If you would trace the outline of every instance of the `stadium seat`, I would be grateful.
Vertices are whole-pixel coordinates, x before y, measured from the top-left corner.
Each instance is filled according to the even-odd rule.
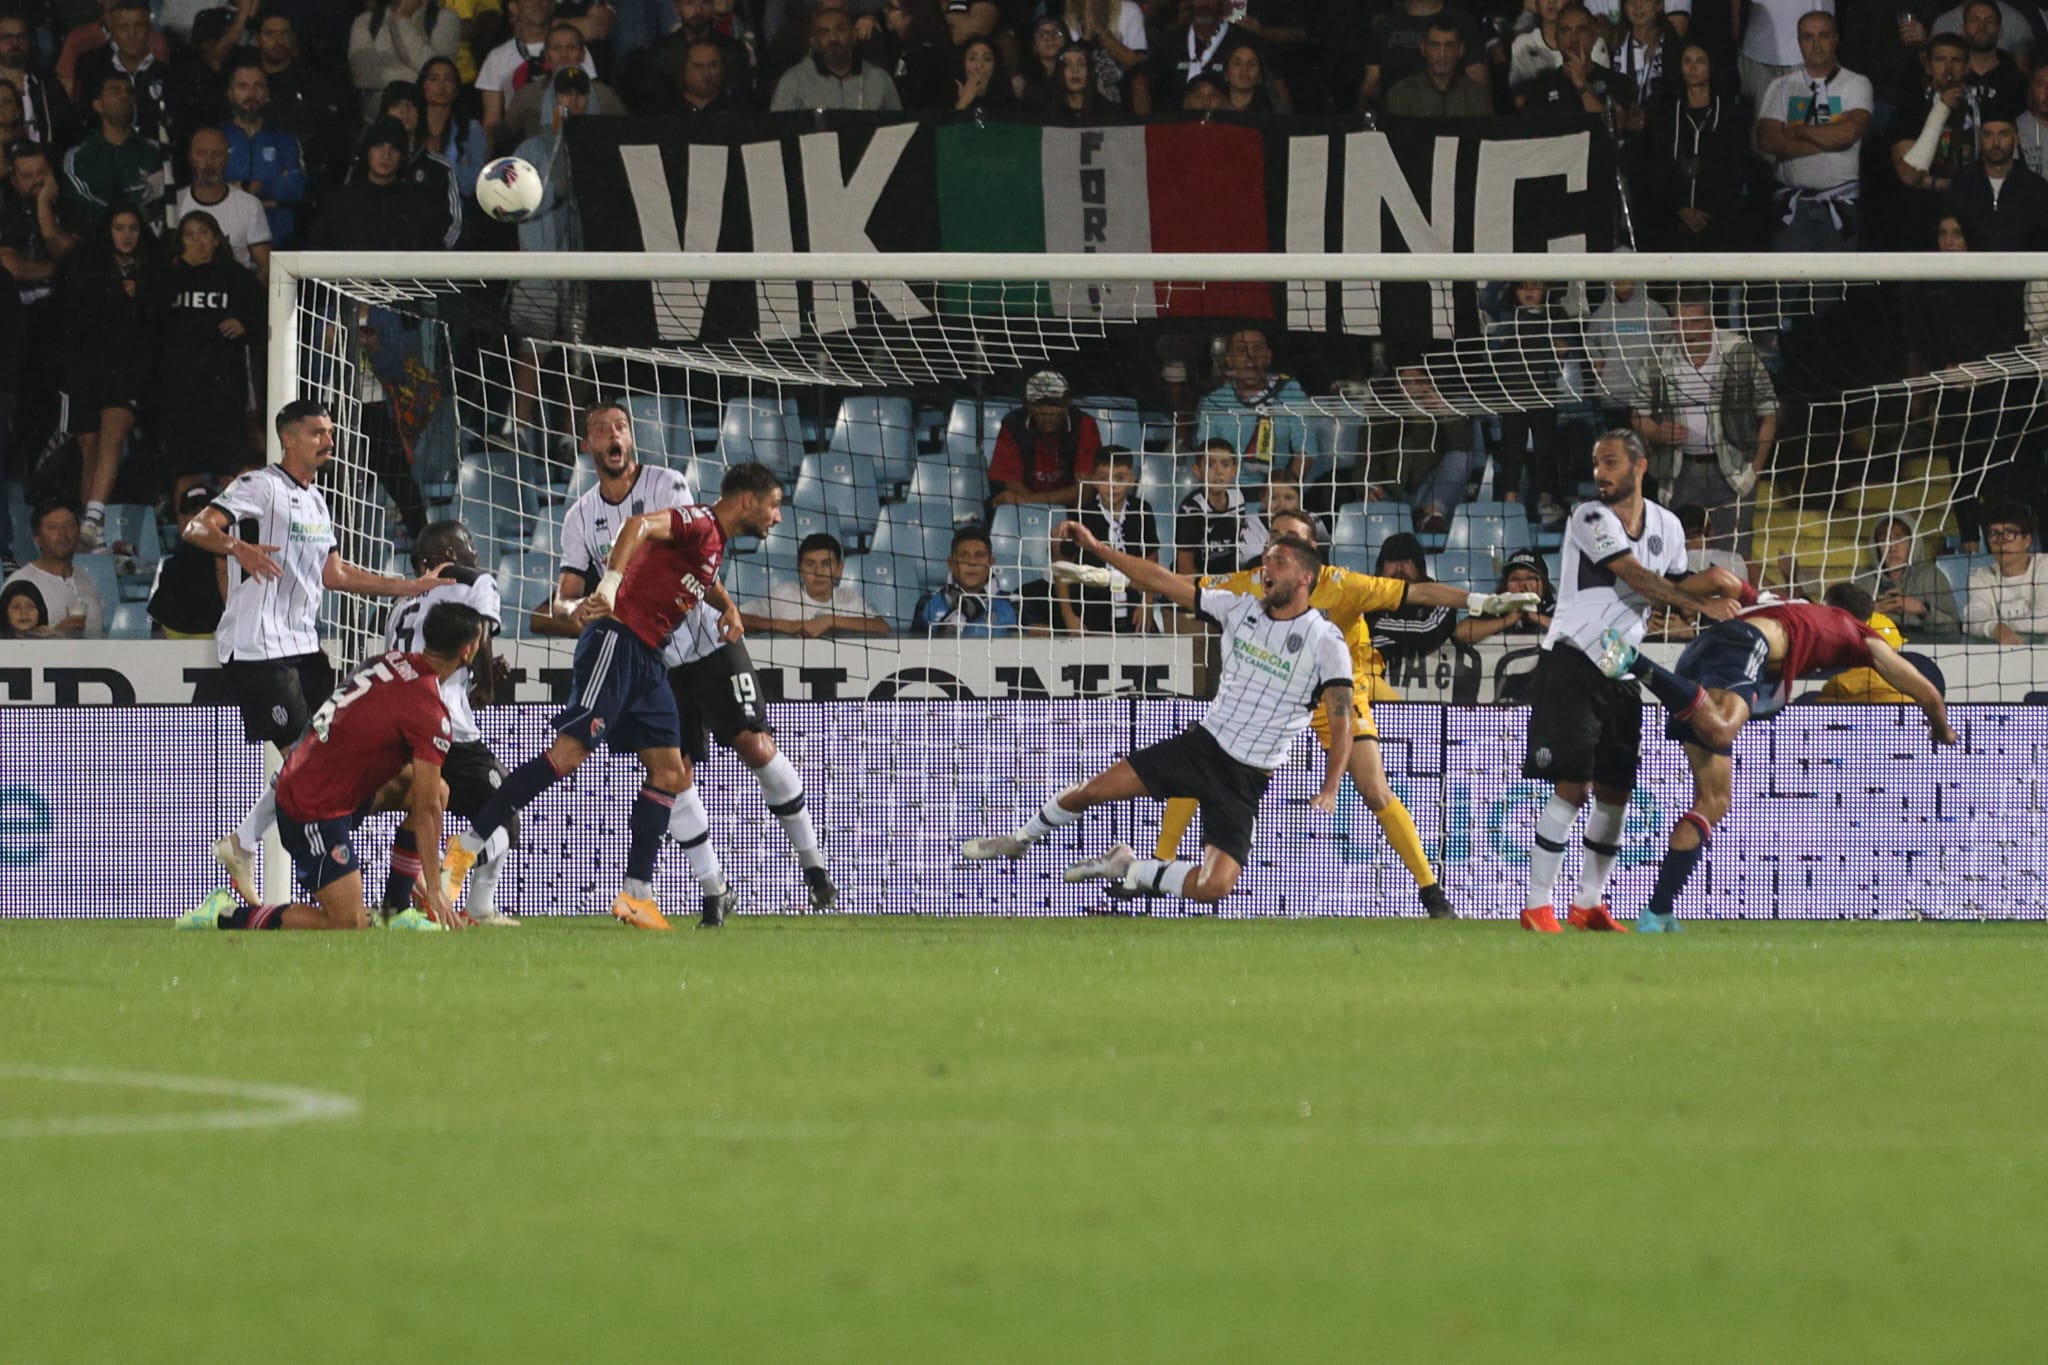
[[[107,613],[111,614],[123,601],[114,559],[109,554],[78,554],[73,562],[75,572],[84,572],[98,591]]]
[[[878,395],[853,395],[842,399],[828,447],[831,452],[869,456],[883,492],[909,484],[916,461],[916,437],[910,398],[900,396]]]
[[[949,467],[941,463],[927,460],[918,463],[910,485],[910,500],[948,508],[948,524],[979,523],[983,517],[986,491],[978,491],[970,475],[974,472]],[[986,490],[984,480],[980,490]]]
[[[898,508],[890,508],[878,526],[869,553],[914,558],[921,561],[935,558],[942,561],[948,556],[953,529],[950,525],[935,525],[912,518],[893,517]]]
[[[106,529],[109,543],[125,542],[135,546],[137,561],[146,566],[152,566],[164,556],[157,512],[153,505],[109,504],[106,509]]]
[[[555,555],[528,552],[505,555],[496,561],[496,570],[501,598],[501,637],[512,639],[531,639],[530,615],[553,591],[561,567]]]
[[[1503,551],[1533,546],[1533,538],[1525,510],[1519,503],[1493,503],[1467,502],[1453,509],[1446,540],[1446,549],[1483,549]]]
[[[1471,590],[1492,590],[1497,581],[1493,554],[1489,551],[1464,549],[1460,550],[1447,550],[1434,556],[1431,572],[1431,576],[1441,582]]]
[[[458,468],[456,500],[454,514],[464,522],[485,561],[521,549],[529,528],[515,472],[516,465],[511,455],[495,452],[463,461]]]
[[[560,555],[560,520],[556,517],[537,517],[534,522],[529,537],[528,552],[554,558]]]
[[[771,569],[758,555],[732,558],[725,566],[728,593],[739,603],[749,604],[763,600],[768,596],[773,577]]]
[[[751,460],[760,462],[785,479],[792,477],[799,467],[803,453],[799,428],[780,403],[764,399],[732,399],[726,403],[720,430],[719,450],[728,464]]]
[[[152,630],[152,622],[145,602],[124,602],[117,605],[110,605],[108,617],[108,637],[115,639],[148,639]]]
[[[992,454],[1001,422],[1007,414],[1022,405],[1020,399],[988,397],[981,403],[979,423],[976,419],[976,402],[972,399],[957,399],[952,406],[946,429],[944,448],[949,463],[985,468]]]
[[[1148,453],[1141,456],[1139,462],[1139,496],[1149,502],[1155,492],[1177,501],[1177,492],[1180,481],[1178,457],[1162,453]]]
[[[595,467],[587,461],[580,461],[572,474],[564,494],[565,501],[572,503],[598,484],[598,476]],[[471,526],[472,534],[475,535],[475,527]],[[692,486],[697,487],[693,479]],[[458,499],[458,510],[461,505]]]
[[[1360,573],[1371,574],[1375,565],[1375,551],[1363,545],[1338,542],[1330,546],[1329,559],[1334,566]]]
[[[1075,402],[1075,410],[1087,414],[1096,421],[1103,445],[1121,446],[1134,451],[1142,450],[1144,437],[1142,421],[1135,399],[1103,396],[1081,398]]]
[[[631,421],[637,457],[641,463],[666,466],[677,464],[693,452],[694,447],[687,435],[688,427],[686,400],[669,398],[658,394],[632,394],[624,400]]]
[[[1979,567],[1990,565],[1992,561],[1988,554],[1945,554],[1934,561],[1947,577],[1952,585],[1955,593],[1955,604],[1959,615],[1967,617],[1968,575]]]
[[[1548,552],[1543,555],[1543,559],[1546,565],[1549,579],[1553,586],[1558,585],[1561,578],[1561,552]]]
[[[864,542],[875,531],[880,515],[880,500],[874,468],[868,456],[830,451],[804,457],[791,501],[794,505],[818,508],[832,512],[847,529],[848,534]]]
[[[1412,510],[1403,502],[1351,503],[1340,509],[1332,538],[1334,544],[1359,546],[1376,555],[1379,547],[1390,536],[1396,533],[1413,533]]]

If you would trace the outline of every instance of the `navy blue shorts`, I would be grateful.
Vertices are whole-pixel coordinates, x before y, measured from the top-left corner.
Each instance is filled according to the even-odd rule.
[[[311,894],[361,869],[350,837],[364,817],[360,814],[325,820],[303,822],[296,820],[280,807],[278,814],[280,842],[292,860],[301,884]]]
[[[1742,698],[1749,706],[1752,720],[1773,715],[1785,702],[1785,689],[1766,673],[1768,641],[1754,626],[1738,619],[1714,625],[1692,641],[1682,653],[1673,670],[1679,676],[1706,689],[1726,691]],[[1688,722],[1673,714],[1667,719],[1666,738],[1709,748],[1699,739]]]
[[[620,754],[636,754],[649,749],[680,748],[681,734],[677,705],[659,654],[613,618],[601,618],[584,630],[575,648],[570,701],[551,721],[553,728],[594,750],[601,741]]]

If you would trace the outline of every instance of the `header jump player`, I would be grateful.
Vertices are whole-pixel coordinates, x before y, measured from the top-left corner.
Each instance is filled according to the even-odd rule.
[[[576,646],[569,703],[551,722],[558,735],[548,750],[517,768],[474,818],[472,831],[451,841],[445,863],[445,896],[452,902],[475,862],[501,858],[509,845],[508,822],[547,787],[575,772],[601,741],[618,753],[636,753],[648,778],[631,808],[626,876],[611,913],[634,927],[663,931],[672,927],[659,909],[651,886],[660,845],[680,793],[695,799],[692,771],[683,762],[678,706],[662,663],[662,651],[679,625],[705,600],[719,610],[723,638],[736,640],[743,632],[738,609],[716,578],[726,544],[734,536],[762,537],[780,521],[781,484],[766,466],[749,462],[726,471],[717,503],[644,514],[624,522],[602,579],[575,611],[584,628]],[[707,830],[683,846],[703,893],[703,925],[721,925],[738,900],[724,880]]]
[[[1611,629],[1602,636],[1597,664],[1609,679],[1639,679],[1671,712],[1665,735],[1681,742],[1693,779],[1693,804],[1675,826],[1651,896],[1635,927],[1642,932],[1677,932],[1674,905],[1731,803],[1733,742],[1748,719],[1770,717],[1785,705],[1796,681],[1841,669],[1868,667],[1921,708],[1937,746],[1957,743],[1940,692],[1919,669],[1862,622],[1872,608],[1868,592],[1851,584],[1834,590],[1850,601],[1848,607],[1792,601],[1755,606],[1697,636],[1670,671],[1639,654],[1623,634]]]
[[[309,719],[307,738],[293,750],[274,787],[280,837],[313,904],[240,905],[234,891],[219,890],[177,922],[180,929],[363,929],[378,922],[365,905],[361,870],[350,838],[382,786],[411,765],[410,818],[424,868],[428,916],[409,908],[385,922],[395,928],[435,930],[461,927],[449,900],[439,892],[436,874],[447,790],[441,767],[451,745],[451,725],[440,687],[471,664],[482,639],[483,618],[470,607],[447,602],[430,609],[421,628],[426,647],[422,653],[391,652],[367,663]]]

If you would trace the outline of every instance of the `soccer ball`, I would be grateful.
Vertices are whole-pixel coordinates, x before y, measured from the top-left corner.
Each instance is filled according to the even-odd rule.
[[[477,180],[476,195],[479,206],[492,218],[504,223],[517,223],[531,216],[540,205],[543,195],[543,185],[539,172],[532,164],[518,157],[506,156],[489,162],[482,169]]]

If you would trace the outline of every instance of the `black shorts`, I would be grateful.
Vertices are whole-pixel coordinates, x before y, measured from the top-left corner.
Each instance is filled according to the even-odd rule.
[[[679,714],[684,752],[697,764],[709,759],[709,739],[715,737],[719,744],[730,749],[740,734],[749,731],[774,733],[766,718],[761,685],[744,642],[727,644],[703,658],[673,667],[668,676]]]
[[[1588,781],[1623,791],[1634,789],[1640,764],[1642,701],[1635,679],[1609,679],[1576,647],[1562,643],[1543,652],[1526,688],[1532,709],[1528,726],[1523,778],[1551,783]]]
[[[1191,797],[1199,801],[1202,826],[1202,844],[1228,856],[1243,866],[1253,843],[1257,810],[1272,775],[1232,758],[1209,731],[1198,723],[1175,737],[1129,754],[1128,760],[1153,798]]]
[[[284,748],[295,742],[303,734],[311,714],[326,702],[335,688],[335,673],[324,653],[316,653],[270,660],[230,661],[222,666],[224,699],[241,710],[246,741],[252,743],[273,742]]]
[[[311,894],[361,869],[350,837],[363,818],[360,814],[328,820],[298,821],[280,807],[278,813],[279,841],[292,860],[301,885]]]
[[[441,770],[449,788],[447,808],[450,813],[472,821],[501,786],[507,772],[488,747],[481,740],[451,744]]]

